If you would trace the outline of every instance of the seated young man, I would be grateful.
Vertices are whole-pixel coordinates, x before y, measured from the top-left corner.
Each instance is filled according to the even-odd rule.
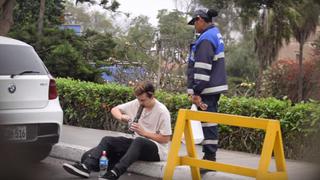
[[[112,116],[121,122],[126,123],[130,122],[130,130],[133,131],[135,136],[132,138],[107,136],[103,138],[98,145],[98,146],[86,152],[82,157],[80,162],[72,165],[67,163],[63,164],[63,168],[68,172],[79,177],[88,178],[91,171],[99,171],[99,161],[102,151],[106,151],[108,159],[109,159],[108,170],[100,179],[117,179],[124,173],[131,164],[138,160],[147,161],[155,161],[166,160],[168,148],[168,143],[172,134],[170,114],[166,107],[154,97],[155,89],[151,83],[147,82],[140,83],[134,88],[135,100],[119,105],[115,107],[111,110]],[[131,121],[137,116],[138,109],[142,106],[143,108],[141,115],[137,123]]]

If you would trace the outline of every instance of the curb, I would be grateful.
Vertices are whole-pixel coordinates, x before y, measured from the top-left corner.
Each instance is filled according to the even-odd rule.
[[[59,143],[54,145],[49,155],[50,156],[58,159],[62,159],[75,162],[78,161],[80,161],[82,154],[86,152],[89,148],[81,146],[68,144],[64,143]]]
[[[62,159],[75,162],[76,161],[80,161],[82,154],[90,148],[81,146],[64,143],[59,143],[54,145],[51,152],[49,156],[54,157],[52,158]],[[164,173],[166,162],[146,162],[138,161],[133,164],[128,168],[128,172],[139,174],[150,177],[162,179]],[[252,178],[236,175],[226,173],[218,172],[209,172],[204,175],[201,179],[207,180],[211,179],[226,180],[237,180],[252,179]],[[173,179],[180,180],[180,179],[187,180],[192,179],[191,174],[190,168],[187,166],[177,166],[174,173]]]

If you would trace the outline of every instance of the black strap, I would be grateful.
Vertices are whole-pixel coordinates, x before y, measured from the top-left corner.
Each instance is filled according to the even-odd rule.
[[[144,106],[140,105],[135,117],[133,121],[133,122],[137,123],[139,120],[141,116],[142,112],[144,108]]]
[[[141,116],[142,112],[144,108],[144,106],[140,105],[135,117],[132,122],[138,123],[139,120]],[[129,133],[133,135],[135,133],[129,129]],[[128,127],[130,128],[131,124],[129,121]]]

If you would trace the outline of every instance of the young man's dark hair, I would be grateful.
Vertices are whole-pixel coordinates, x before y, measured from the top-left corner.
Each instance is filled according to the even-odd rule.
[[[149,98],[150,98],[154,95],[155,89],[152,83],[150,82],[140,82],[142,83],[138,83],[134,88],[134,94],[137,96],[139,96],[143,94],[144,93],[146,93]]]

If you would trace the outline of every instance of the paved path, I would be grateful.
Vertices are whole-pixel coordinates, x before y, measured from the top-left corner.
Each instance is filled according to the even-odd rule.
[[[107,136],[120,136],[122,135],[130,137],[130,135],[117,132],[84,128],[64,125],[62,131],[60,142],[53,150],[52,156],[73,160],[79,160],[83,152],[88,149],[97,145],[102,137]],[[320,169],[318,165],[305,162],[290,160],[286,160],[286,162],[289,180],[316,180],[320,179]],[[260,156],[253,154],[220,149],[217,153],[217,161],[237,165],[245,166],[253,168],[257,168],[258,166]],[[129,169],[129,171],[159,178],[162,177],[165,165],[165,162],[155,163],[138,162],[132,165]],[[208,173],[202,178],[205,179],[254,179],[227,173],[217,172],[215,173]],[[174,179],[185,179],[183,180],[191,179],[189,167],[180,167],[175,170]],[[201,146],[196,145],[198,157],[202,157]],[[179,154],[181,155],[186,154],[185,147],[182,143],[182,147]],[[275,171],[275,164],[273,160],[270,166],[270,171]]]

